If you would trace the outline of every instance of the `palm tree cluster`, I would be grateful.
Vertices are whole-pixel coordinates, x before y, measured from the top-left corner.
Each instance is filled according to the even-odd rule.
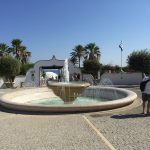
[[[0,57],[5,56],[9,54],[9,46],[8,46],[4,43],[0,43]]]
[[[97,46],[96,45],[95,43],[90,43],[85,46],[80,45],[74,46],[76,47],[72,50],[74,51],[70,53],[71,58],[70,59],[74,64],[78,64],[80,69],[81,60],[94,60],[99,61],[101,55],[100,50],[101,49]]]
[[[9,55],[13,55],[20,63],[21,64],[25,64],[27,63],[30,56],[31,56],[31,52],[28,51],[26,46],[22,45],[22,41],[19,39],[13,39],[11,43],[12,44],[10,48],[7,44],[3,43],[0,43],[0,57],[6,56]]]

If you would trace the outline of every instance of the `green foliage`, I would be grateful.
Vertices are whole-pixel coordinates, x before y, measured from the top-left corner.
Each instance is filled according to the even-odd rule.
[[[84,73],[88,73],[93,75],[94,78],[97,78],[98,72],[100,70],[100,66],[101,66],[99,62],[96,60],[85,60],[83,64],[84,69],[83,70]]]
[[[10,56],[3,56],[5,57],[0,58],[0,76],[7,80],[8,81],[12,82],[14,80],[15,76],[19,74],[20,70],[20,65],[18,61]]]
[[[85,46],[86,51],[85,56],[86,60],[88,58],[90,60],[95,60],[99,61],[101,55],[100,50],[101,49],[97,46],[96,45],[95,43],[90,43]]]
[[[0,57],[4,56],[9,55],[9,46],[8,46],[4,43],[0,43]]]
[[[79,45],[75,46],[76,47],[72,50],[74,51],[70,53],[71,57],[71,59],[70,60],[75,64],[79,63],[77,64],[79,64],[79,69],[80,67],[80,62],[84,55],[85,51],[84,47],[82,45]]]
[[[125,72],[136,72],[132,69],[128,67],[130,66],[124,66],[126,67],[122,67],[122,70]]]
[[[8,46],[4,43],[0,43],[0,57],[6,56],[11,54],[12,55],[21,63],[19,64],[24,64],[28,63],[29,59],[31,55],[31,53],[32,52],[28,51],[27,47],[22,45],[22,41],[19,39],[13,39],[11,43],[13,45],[10,47]]]
[[[30,64],[26,63],[28,64],[22,64],[20,68],[20,75],[26,75],[26,74],[29,69],[34,67],[34,64]]]
[[[150,70],[150,51],[147,49],[143,49],[145,50],[140,50],[134,51],[129,55],[127,59],[127,63],[130,69],[132,69],[136,71],[146,72]]]
[[[19,39],[13,39],[11,43],[12,43],[12,45],[11,49],[13,53],[14,56],[15,54],[15,58],[18,59],[21,64],[26,64],[27,63],[30,56],[31,56],[31,52],[28,51],[26,46],[24,46],[22,45],[22,41]]]
[[[102,65],[101,70],[101,74],[102,74],[109,71],[109,69],[112,73],[116,73],[120,72],[120,67],[117,65],[113,66],[108,64],[106,65]]]
[[[46,76],[46,74],[44,70],[42,73],[42,77],[45,78]]]
[[[76,47],[72,50],[74,51],[70,53],[71,59],[70,57],[70,62],[71,60],[74,64],[78,64],[80,69],[80,64],[82,60],[94,60],[99,61],[101,55],[100,50],[100,48],[94,43],[90,43],[88,44],[84,47],[85,46],[80,45],[74,46]]]
[[[70,60],[74,65],[78,64],[78,59],[75,57],[71,57]]]

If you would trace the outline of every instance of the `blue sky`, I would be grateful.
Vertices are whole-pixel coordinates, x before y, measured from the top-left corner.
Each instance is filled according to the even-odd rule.
[[[106,64],[120,65],[120,50],[118,46],[121,40],[123,41],[123,45],[124,49],[123,54],[123,66],[125,66],[127,57],[133,50],[141,49],[150,48],[150,8],[150,0],[0,0],[0,41],[10,45],[11,39],[18,38],[23,40],[23,44],[27,46],[32,53],[31,62],[34,62],[41,59],[50,59],[54,53],[58,59],[64,59],[69,57],[72,50],[77,44],[85,45],[91,42],[95,42],[100,48],[101,54],[101,63]]]

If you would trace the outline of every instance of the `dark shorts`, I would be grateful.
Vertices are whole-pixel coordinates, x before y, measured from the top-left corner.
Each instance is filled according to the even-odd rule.
[[[150,101],[150,94],[144,93],[142,93],[142,100],[145,101]]]

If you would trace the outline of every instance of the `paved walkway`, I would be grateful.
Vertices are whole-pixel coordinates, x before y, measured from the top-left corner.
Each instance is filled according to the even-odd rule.
[[[55,114],[44,114],[46,115],[38,114],[26,114],[8,110],[0,107],[0,150],[150,150],[150,116],[141,115],[142,110],[141,106],[130,110],[124,109],[124,111],[116,110],[115,111],[103,112],[84,113],[78,114],[65,114],[61,115]],[[139,89],[135,87],[130,89],[137,93],[140,99],[141,95]],[[0,90],[0,95],[6,92],[6,90]]]

